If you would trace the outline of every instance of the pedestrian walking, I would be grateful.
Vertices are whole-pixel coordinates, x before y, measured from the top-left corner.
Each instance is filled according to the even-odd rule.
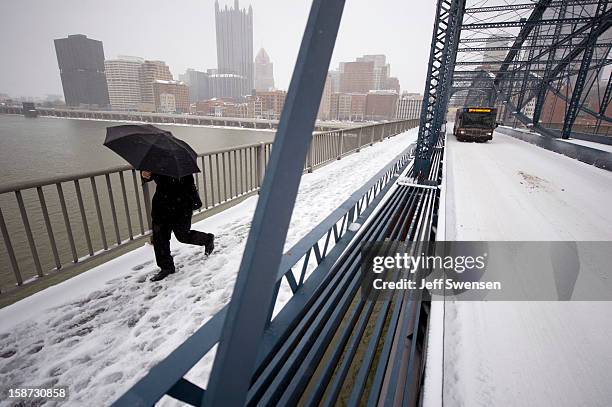
[[[104,145],[118,154],[131,164],[134,168],[141,171],[141,176],[144,182],[155,181],[156,189],[152,204],[152,238],[157,265],[161,268],[159,272],[151,278],[151,281],[160,281],[176,271],[170,249],[170,239],[172,232],[180,242],[203,246],[206,255],[211,254],[214,248],[214,234],[191,230],[192,211],[202,206],[194,180],[193,173],[201,172],[197,165],[197,154],[187,143],[173,136],[170,132],[151,125],[122,125],[108,127]]]
[[[204,246],[204,253],[209,256],[214,249],[214,234],[191,230],[192,211],[201,205],[195,184],[193,175],[189,174],[180,178],[175,178],[153,173],[149,171],[142,171],[141,176],[145,182],[155,181],[156,185],[156,191],[153,198],[151,215],[152,221],[152,237],[156,261],[160,271],[152,277],[150,281],[160,281],[176,271],[170,249],[170,240],[172,231],[179,242],[196,245]]]

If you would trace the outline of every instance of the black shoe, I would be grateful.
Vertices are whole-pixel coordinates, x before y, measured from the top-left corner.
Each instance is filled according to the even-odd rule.
[[[210,238],[209,242],[205,244],[205,255],[210,255],[213,251],[215,246],[214,245],[214,234],[209,234]]]
[[[149,280],[152,282],[154,282],[162,280],[172,273],[173,275],[175,271],[171,270],[164,270],[162,269]]]

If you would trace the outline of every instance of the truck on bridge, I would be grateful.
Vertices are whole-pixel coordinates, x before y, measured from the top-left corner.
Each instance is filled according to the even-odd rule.
[[[497,108],[483,107],[466,107],[461,109],[457,109],[454,127],[454,134],[458,141],[464,141],[468,140],[485,142],[492,139],[494,130],[497,126],[496,120],[497,112]]]

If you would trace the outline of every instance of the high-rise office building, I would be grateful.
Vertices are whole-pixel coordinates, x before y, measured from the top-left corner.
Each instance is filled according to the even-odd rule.
[[[399,79],[395,77],[387,77],[382,84],[381,88],[377,90],[388,90],[395,91],[398,95],[400,92],[400,86]]]
[[[173,78],[168,66],[162,61],[145,60],[140,69],[140,75],[141,103],[139,110],[146,111],[156,111],[156,102],[154,92],[154,82],[157,80],[168,81],[172,81]]]
[[[67,106],[88,106],[107,107],[109,103],[109,97],[105,72],[103,43],[81,34],[77,34],[54,40],[55,47],[65,100]]]
[[[356,59],[357,62],[374,62],[373,73],[373,86],[371,90],[394,90],[399,94],[400,90],[399,81],[396,77],[390,77],[391,69],[390,65],[386,60],[386,56],[383,54],[377,54],[373,55],[364,55]]]
[[[396,103],[399,95],[394,91],[382,90],[373,90],[368,93],[366,98],[365,117],[366,120],[386,120],[391,118],[394,116],[396,109]]]
[[[235,0],[233,8],[228,8],[227,4],[222,10],[219,6],[218,0],[215,0],[215,16],[217,51],[218,74],[229,74],[238,75],[244,78],[241,84],[241,95],[245,95],[250,94],[254,86],[253,47],[253,13],[251,5],[248,10],[239,8],[239,1]]]
[[[268,91],[273,89],[274,85],[273,64],[265,50],[262,48],[258,53],[255,59],[254,71],[255,75],[255,84],[254,86],[257,91]]]
[[[208,73],[191,69],[187,69],[184,75],[179,75],[179,79],[187,84],[189,91],[190,102],[194,102],[208,100],[211,96],[209,75]]]
[[[360,93],[365,94],[370,90],[374,89],[374,62],[370,61],[352,62],[347,62],[343,63],[343,69],[340,78],[340,93]]]
[[[221,98],[235,101],[241,99],[242,96],[245,96],[245,90],[244,86],[246,78],[242,76],[234,74],[226,74],[216,73],[214,74],[209,74],[209,94],[211,98]]]
[[[339,68],[338,70],[330,70],[328,73],[330,78],[331,88],[332,93],[336,93],[340,92],[340,80],[342,72]],[[343,63],[341,63],[342,67]]]
[[[378,54],[374,55],[364,55],[356,59],[357,62],[374,62],[373,73],[374,77],[373,82],[373,89],[377,90],[381,89],[385,89],[386,81],[390,74],[390,65],[386,61],[386,56],[383,54]]]
[[[144,61],[141,57],[120,56],[115,59],[107,60],[104,63],[109,95],[110,103],[112,110],[129,111],[137,110],[141,101],[140,72],[140,68]]]

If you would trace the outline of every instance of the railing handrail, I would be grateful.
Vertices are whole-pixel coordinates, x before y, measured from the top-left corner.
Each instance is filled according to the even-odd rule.
[[[0,186],[0,194],[11,193],[16,191],[37,188],[67,182],[105,175],[134,169],[130,164],[122,164],[103,169],[81,172],[77,174],[68,174],[64,175],[47,177],[28,181],[21,181],[8,183]],[[247,148],[257,147],[261,145],[270,145],[274,143],[270,141],[266,141],[241,145],[220,149],[199,153],[197,157],[203,157],[216,154],[220,154]],[[396,120],[380,123],[372,123],[367,125],[355,127],[314,133],[316,135],[322,135],[341,132],[353,131],[381,125],[410,121],[410,119],[404,119],[400,120]]]
[[[9,193],[17,191],[41,187],[88,178],[106,175],[134,169],[130,164],[123,164],[103,169],[83,172],[76,174],[70,174],[27,181],[11,182],[0,187],[0,194]],[[210,155],[226,153],[227,152],[241,150],[247,148],[257,147],[261,145],[269,145],[273,142],[260,142],[256,143],[246,144],[228,148],[204,152],[197,155],[199,157],[204,157]]]

